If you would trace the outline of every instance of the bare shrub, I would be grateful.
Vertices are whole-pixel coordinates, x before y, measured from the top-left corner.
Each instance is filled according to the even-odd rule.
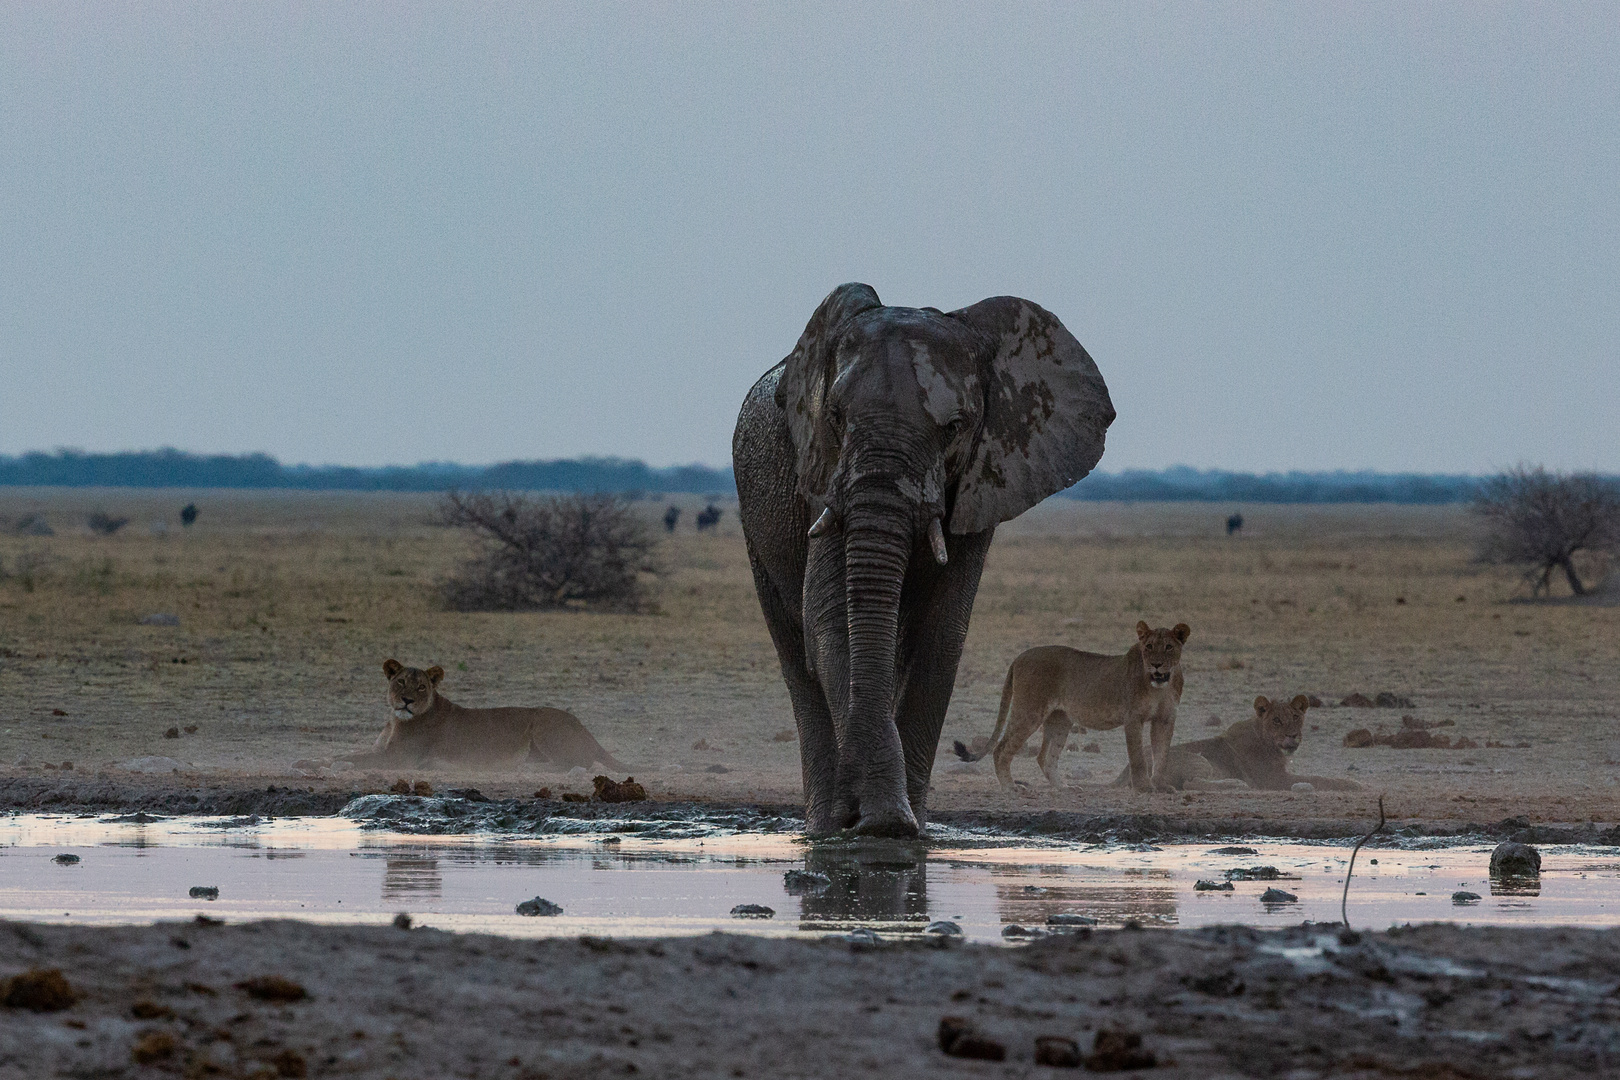
[[[103,535],[111,535],[117,532],[131,520],[127,517],[115,518],[103,511],[98,509],[90,514],[87,519],[87,525],[92,532]]]
[[[1593,474],[1563,474],[1522,466],[1486,480],[1472,508],[1488,529],[1479,551],[1482,561],[1524,567],[1536,595],[1549,590],[1553,571],[1562,569],[1575,596],[1585,595],[1587,591],[1577,572],[1573,557],[1579,553],[1605,553],[1620,550],[1620,482]]]
[[[659,572],[651,558],[655,542],[649,529],[622,498],[602,493],[531,497],[502,492],[465,494],[452,491],[440,501],[440,521],[448,526],[473,530],[482,550],[440,584],[448,607],[463,611],[506,611],[577,607],[622,611],[645,610],[647,603],[639,575]]]

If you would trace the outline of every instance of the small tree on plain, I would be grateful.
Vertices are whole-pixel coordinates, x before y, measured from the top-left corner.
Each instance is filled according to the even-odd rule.
[[[445,525],[473,530],[482,550],[441,584],[445,601],[455,611],[510,611],[586,606],[601,610],[634,611],[647,607],[640,574],[658,572],[651,556],[655,542],[648,528],[623,499],[605,493],[531,497],[506,493],[462,493],[451,491],[440,501],[440,519]]]
[[[1620,483],[1594,474],[1561,474],[1522,466],[1486,480],[1473,508],[1488,528],[1479,553],[1486,562],[1523,566],[1536,594],[1549,590],[1553,571],[1562,569],[1575,596],[1585,595],[1587,591],[1577,572],[1573,557],[1580,552],[1613,552],[1620,548]]]

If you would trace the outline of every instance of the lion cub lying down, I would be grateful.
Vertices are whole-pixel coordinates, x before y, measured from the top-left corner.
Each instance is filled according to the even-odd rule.
[[[1191,632],[1187,624],[1155,629],[1140,621],[1136,626],[1137,642],[1123,655],[1103,655],[1079,651],[1066,646],[1043,646],[1027,650],[1013,661],[1004,684],[997,721],[989,742],[996,773],[1003,790],[1013,789],[1009,765],[1037,729],[1043,730],[1043,743],[1036,759],[1051,786],[1060,788],[1056,767],[1071,727],[1094,731],[1125,727],[1129,780],[1138,792],[1165,787],[1158,779],[1165,768],[1183,687],[1181,651]],[[957,756],[966,761],[979,760],[960,740],[953,745]],[[1151,762],[1142,749],[1142,727],[1151,728]]]
[[[380,734],[372,750],[340,758],[360,767],[387,765],[424,765],[430,761],[491,766],[514,766],[530,758],[555,762],[564,767],[589,766],[595,761],[617,771],[627,768],[611,756],[571,712],[549,707],[466,708],[455,704],[436,691],[445,673],[438,665],[422,671],[389,658],[382,667],[389,680],[388,698],[393,717]]]
[[[1170,747],[1164,785],[1176,789],[1223,790],[1239,781],[1256,790],[1289,790],[1295,783],[1310,783],[1318,790],[1361,791],[1362,785],[1347,779],[1292,774],[1287,771],[1288,757],[1296,751],[1302,738],[1304,714],[1309,707],[1309,699],[1301,694],[1288,702],[1273,701],[1263,696],[1255,698],[1255,716],[1234,724],[1220,736]],[[1130,780],[1128,767],[1114,782],[1121,787]]]

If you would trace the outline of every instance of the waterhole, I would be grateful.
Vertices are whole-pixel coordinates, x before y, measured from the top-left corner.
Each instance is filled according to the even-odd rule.
[[[423,835],[393,831],[347,818],[230,819],[184,818],[149,820],[18,815],[0,819],[0,919],[125,925],[204,914],[233,921],[286,917],[325,923],[382,923],[408,911],[416,925],[518,936],[576,935],[635,936],[691,934],[719,930],[780,936],[819,935],[865,927],[884,935],[919,933],[932,921],[954,921],[969,940],[1002,942],[1008,925],[1039,929],[1065,924],[1189,926],[1219,923],[1274,926],[1337,921],[1349,847],[1244,839],[1253,854],[1224,852],[1215,843],[1086,847],[943,831],[927,845],[884,842],[808,844],[787,831],[677,830],[701,835],[662,835],[636,821],[567,822],[563,832],[538,835]],[[1488,879],[1489,845],[1418,851],[1365,848],[1358,858],[1348,906],[1352,924],[1363,929],[1441,920],[1478,924],[1620,925],[1620,861],[1612,851],[1547,846],[1539,883],[1506,885]],[[563,908],[559,916],[524,917],[514,907],[537,896]],[[733,917],[739,904],[770,908],[769,918]],[[788,884],[788,870],[815,876]],[[1478,894],[1479,900],[1456,902],[1458,892]],[[1199,881],[1232,888],[1199,889]]]

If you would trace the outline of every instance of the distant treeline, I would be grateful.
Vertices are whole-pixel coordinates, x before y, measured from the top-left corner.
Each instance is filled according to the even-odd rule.
[[[284,465],[268,455],[195,455],[172,449],[94,455],[65,449],[52,454],[36,452],[14,457],[0,456],[0,486],[221,488],[388,491],[444,491],[452,488],[599,492],[696,493],[730,493],[736,490],[731,470],[695,465],[654,468],[640,461],[611,458],[508,462],[489,466],[470,466],[442,463],[364,468],[334,466]]]
[[[1068,497],[1089,501],[1186,501],[1243,503],[1364,503],[1443,504],[1470,501],[1478,494],[1480,478],[1463,475],[1356,472],[1300,472],[1253,474],[1216,470],[1200,471],[1182,465],[1159,471],[1131,470],[1116,474],[1094,473],[1067,490]]]
[[[590,458],[508,462],[485,467],[442,463],[366,468],[282,464],[266,454],[204,456],[167,449],[97,455],[70,450],[0,458],[0,486],[199,488],[264,488],[379,491],[506,490],[727,494],[736,491],[732,470],[695,465],[654,468],[638,460]],[[1114,474],[1096,472],[1064,493],[1069,497],[1089,501],[1198,501],[1240,503],[1371,503],[1438,504],[1468,501],[1478,492],[1479,478],[1461,475],[1355,472],[1292,472],[1259,475],[1179,466],[1159,471],[1132,470]]]

